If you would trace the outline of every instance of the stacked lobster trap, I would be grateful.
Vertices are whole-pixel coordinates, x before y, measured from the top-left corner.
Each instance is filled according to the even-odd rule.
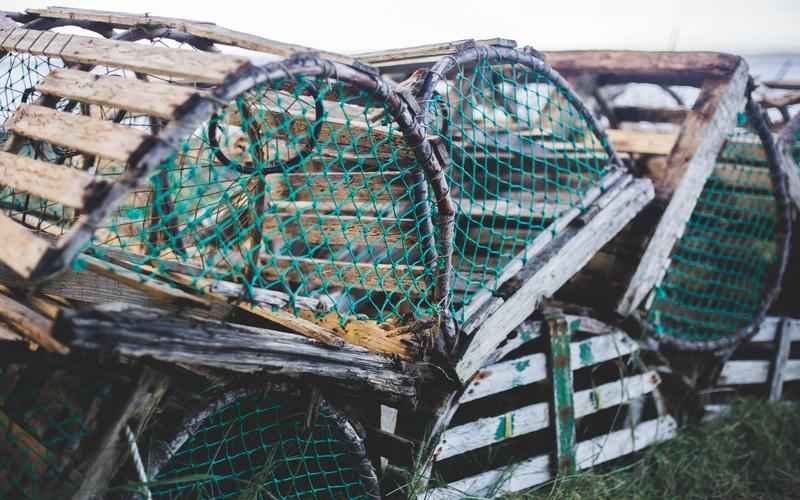
[[[749,94],[746,64],[738,57],[713,54],[540,53],[500,38],[347,56],[323,52],[187,20],[56,7],[0,17],[0,72],[3,76],[0,214],[0,340],[0,498],[355,498],[399,495],[444,498],[512,492],[627,455],[673,435],[676,424],[658,387],[664,372],[649,365],[652,338],[681,349],[727,350],[755,334],[781,283],[791,232],[785,173],[793,165],[788,131],[777,145]],[[600,88],[627,82],[700,87],[692,109],[616,111]],[[666,132],[619,127],[624,122],[667,121]],[[222,53],[232,46],[254,58]]]

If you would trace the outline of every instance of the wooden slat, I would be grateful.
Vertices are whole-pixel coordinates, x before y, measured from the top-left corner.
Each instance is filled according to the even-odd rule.
[[[539,201],[523,202],[515,199],[511,193],[507,199],[479,199],[457,198],[452,199],[457,211],[457,215],[462,216],[466,215],[474,218],[491,217],[522,217],[526,218],[539,217],[546,220],[558,217],[573,208],[572,204],[564,203]]]
[[[739,385],[764,384],[768,382],[768,378],[770,367],[770,361],[766,360],[738,360],[734,361],[728,361],[724,366],[718,381],[718,385]],[[784,382],[796,380],[800,380],[800,360],[795,359],[791,359],[786,362],[784,369]]]
[[[197,92],[190,88],[158,82],[143,81],[135,78],[124,78],[113,76],[103,76],[70,69],[60,69],[52,72],[35,87],[42,93],[64,97],[87,103],[112,107],[169,120],[173,118],[175,109]]]
[[[0,244],[0,260],[20,276],[27,279],[50,247],[49,243],[14,221],[4,213],[0,213],[0,237],[2,237],[2,244]]]
[[[225,28],[213,23],[166,17],[86,9],[58,7],[49,7],[45,9],[28,9],[27,12],[50,18],[65,19],[71,19],[110,24],[117,27],[129,27],[142,26],[154,28],[166,27],[198,37],[210,39],[214,42],[276,55],[284,57],[288,57],[298,52],[315,52],[328,59],[346,64],[352,64],[354,59],[348,56],[319,50],[303,46],[273,40],[254,35]]]
[[[125,68],[142,73],[185,78],[194,81],[218,84],[223,82],[226,76],[234,72],[247,63],[247,59],[227,55],[144,45],[135,43],[51,32],[0,27],[0,49],[15,52],[25,52],[52,57],[59,57],[66,61],[84,64]]]
[[[422,57],[441,56],[455,53],[459,47],[472,40],[465,39],[439,43],[421,45],[410,47],[364,52],[354,54],[354,57],[363,62],[375,65],[382,63]],[[477,40],[477,43],[488,45],[516,46],[516,42],[507,39],[499,38]]]
[[[446,486],[420,493],[417,498],[421,500],[453,500],[471,496],[499,495],[516,492],[552,480],[551,456],[542,455],[450,483]],[[675,434],[677,425],[672,417],[666,416],[639,424],[635,429],[624,429],[578,443],[576,448],[577,466],[579,470],[588,468],[640,450],[655,443],[672,438]]]
[[[800,319],[790,318],[785,318],[773,316],[768,316],[761,324],[758,331],[749,341],[752,342],[771,342],[775,340],[777,329],[781,321],[785,320],[784,327],[787,331],[791,332],[791,338],[792,342],[800,342]]]
[[[671,152],[679,134],[636,131],[630,130],[608,129],[606,131],[610,141],[616,150],[631,153],[662,155],[667,155]]]
[[[509,439],[547,428],[550,424],[549,404],[545,402],[522,407],[505,414],[483,418],[448,429],[442,438],[435,454],[437,462],[485,446],[490,446]],[[595,388],[576,392],[574,396],[574,404],[575,418],[580,418],[603,409],[609,408],[651,392],[660,382],[658,375],[653,371],[601,385]]]
[[[263,227],[266,232],[281,234],[284,239],[302,238],[305,242],[314,244],[325,243],[332,245],[352,245],[361,244],[382,245],[393,247],[404,242],[409,246],[414,245],[416,238],[416,221],[412,219],[402,219],[365,216],[331,215],[301,215],[297,217],[291,216],[285,217],[268,215],[263,218]]]
[[[70,350],[65,346],[53,338],[51,333],[53,322],[42,315],[22,304],[3,294],[0,294],[0,319],[9,325],[28,340],[37,344],[49,351],[61,354],[67,354]]]
[[[401,199],[410,199],[413,186],[405,182],[403,173],[392,171],[368,173],[355,172],[351,173],[333,172],[327,172],[323,174],[305,173],[293,173],[268,177],[270,188],[270,200],[286,199],[291,194],[293,200],[300,201],[324,200],[329,198],[341,205],[349,205],[353,202],[374,202],[378,204],[396,202]]]
[[[425,267],[416,266],[338,261],[299,257],[275,256],[262,258],[262,263],[268,266],[273,263],[278,264],[276,268],[268,267],[262,270],[266,279],[273,280],[307,281],[314,284],[324,284],[332,286],[350,287],[391,291],[416,294],[423,293],[418,287],[425,287],[425,282],[421,279],[425,272]]]
[[[34,105],[22,104],[7,123],[7,128],[23,136],[52,143],[93,155],[126,163],[130,155],[148,135],[140,130],[82,115],[60,112],[50,108]]]
[[[546,360],[544,353],[535,353],[515,359],[494,364],[480,370],[466,388],[460,400],[461,404],[480,399],[502,392],[541,381],[547,379]],[[599,336],[582,341],[572,343],[570,356],[573,369],[576,370],[628,355],[638,350],[638,345],[623,332],[617,331],[612,334]]]
[[[628,316],[635,310],[663,277],[666,271],[670,254],[676,242],[682,235],[707,179],[715,166],[718,154],[726,138],[736,125],[736,115],[743,107],[745,100],[745,89],[748,79],[747,65],[742,62],[730,80],[705,87],[694,109],[690,113],[668,162],[667,173],[661,183],[661,195],[671,199],[659,222],[644,254],[617,308],[619,315]]]
[[[779,323],[776,334],[778,339],[775,343],[775,353],[770,367],[769,380],[769,401],[776,401],[781,399],[783,391],[783,385],[785,378],[785,366],[788,360],[790,353],[792,338],[792,333],[789,329],[788,324],[788,320],[784,319]]]
[[[500,308],[480,326],[456,367],[460,379],[465,382],[491,359],[492,354],[505,337],[531,314],[545,297],[551,296],[574,275],[637,214],[653,199],[653,190],[649,180],[637,179],[610,200],[600,203],[596,212],[592,210],[584,221],[585,225],[579,228],[568,227],[555,237],[552,253],[548,253],[547,258],[532,263],[518,290],[509,297]]]
[[[44,198],[74,208],[83,208],[88,194],[95,181],[93,176],[83,171],[3,152],[0,152],[0,184]]]

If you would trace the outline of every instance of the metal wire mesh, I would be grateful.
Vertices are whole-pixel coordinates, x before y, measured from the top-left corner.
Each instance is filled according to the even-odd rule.
[[[748,125],[747,115],[740,113],[738,125],[719,154],[715,168],[705,185],[683,235],[674,247],[666,274],[654,291],[653,302],[646,316],[658,337],[687,345],[713,345],[737,338],[759,319],[774,288],[774,275],[782,267],[786,220],[781,190],[775,186],[775,166],[770,164],[761,138]]]
[[[569,211],[584,209],[583,199],[589,189],[599,185],[611,162],[611,154],[606,137],[598,135],[598,127],[563,79],[541,62],[519,52],[480,47],[447,59],[432,71],[423,93],[428,109],[428,124],[442,140],[451,160],[448,177],[457,211],[454,262],[453,308],[458,322],[463,320],[463,307],[481,289],[497,290],[497,279],[506,265],[536,240],[554,235],[562,228],[554,222]]]
[[[376,487],[374,471],[365,470],[363,448],[354,443],[347,424],[326,403],[321,406],[319,415],[309,428],[305,424],[309,406],[306,400],[292,400],[258,392],[252,392],[222,400],[190,425],[189,429],[172,444],[173,454],[151,480],[153,498],[247,498],[258,499],[281,498],[372,498]]]
[[[92,379],[48,366],[34,365],[26,369],[24,365],[9,364],[0,368],[0,378],[3,382],[0,399],[0,499],[30,499],[66,497],[80,485],[81,476],[70,472],[69,461],[83,440],[96,431],[96,419],[102,403],[110,397],[112,386],[96,377]]]

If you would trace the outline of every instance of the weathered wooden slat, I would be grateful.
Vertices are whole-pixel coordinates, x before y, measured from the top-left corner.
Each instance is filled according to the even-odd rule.
[[[43,348],[49,351],[61,354],[67,354],[70,350],[57,340],[52,337],[52,330],[53,322],[42,315],[22,304],[3,294],[0,294],[0,318],[17,332],[24,336],[26,339],[39,345]]]
[[[463,45],[468,42],[472,42],[472,40],[464,39],[439,43],[421,45],[410,47],[392,49],[357,53],[353,56],[363,62],[371,64],[423,57],[440,56],[453,54]],[[480,39],[476,42],[487,45],[500,45],[508,47],[512,47],[516,46],[516,41],[500,38]]]
[[[438,461],[486,446],[496,444],[502,441],[547,428],[550,422],[549,403],[536,403],[512,411],[506,414],[482,418],[447,430],[441,439],[435,455]],[[595,388],[577,392],[574,396],[574,404],[575,418],[580,418],[603,409],[609,408],[651,392],[661,382],[656,372],[649,372],[601,385]]]
[[[22,104],[5,125],[10,130],[25,137],[45,141],[93,155],[125,163],[131,155],[148,135],[140,130],[82,115],[60,112],[54,109],[35,105]]]
[[[416,221],[412,219],[402,219],[365,216],[329,215],[302,215],[298,217],[290,216],[285,217],[268,215],[263,218],[263,229],[269,233],[280,233],[285,240],[301,237],[305,241],[313,244],[326,243],[332,245],[348,245],[369,243],[375,245],[385,244],[386,246],[393,247],[404,242],[408,245],[413,245],[416,239]]]
[[[689,114],[668,163],[668,174],[661,183],[661,193],[671,199],[617,308],[618,313],[625,316],[630,315],[641,303],[652,289],[663,277],[670,254],[676,242],[682,235],[707,179],[713,170],[719,152],[726,138],[736,125],[736,114],[745,105],[745,90],[748,79],[747,65],[741,62],[730,80],[705,86],[695,107]]]
[[[511,360],[496,363],[481,369],[467,386],[460,400],[461,404],[480,399],[502,392],[541,381],[547,379],[546,358],[543,353],[535,353]],[[570,344],[573,371],[628,355],[638,350],[638,345],[622,331],[615,331],[613,334],[599,336]]]
[[[403,293],[423,293],[419,288],[427,285],[422,278],[425,273],[425,267],[417,266],[339,261],[300,257],[272,256],[265,256],[261,261],[269,267],[273,263],[277,266],[264,268],[263,272],[266,279],[272,280],[287,279],[291,281],[302,281],[306,280],[310,283],[324,283],[331,286],[337,286],[396,291]]]
[[[753,342],[770,342],[775,341],[778,325],[785,320],[784,327],[790,334],[791,342],[800,342],[800,319],[779,317],[773,316],[767,316],[759,327],[758,332],[748,341]]]
[[[0,213],[0,233],[3,238],[3,242],[0,246],[0,260],[20,276],[27,279],[50,247],[49,243],[13,220],[4,213]]]
[[[26,12],[50,18],[77,20],[110,24],[116,27],[136,27],[140,26],[152,28],[165,27],[201,38],[205,38],[214,42],[285,57],[289,57],[298,52],[316,52],[327,59],[351,65],[354,61],[352,57],[273,40],[243,32],[233,30],[219,26],[213,23],[166,17],[87,9],[59,7],[49,7],[45,9],[28,9]]]
[[[728,361],[724,366],[718,380],[718,385],[737,385],[766,384],[768,381],[768,377],[770,369],[770,361],[766,360],[736,360],[732,361]],[[794,359],[789,359],[786,363],[783,372],[784,382],[796,380],[800,380],[800,360]]]
[[[371,173],[355,172],[351,173],[327,172],[323,174],[305,173],[293,173],[268,177],[270,188],[270,199],[274,201],[291,196],[293,201],[318,201],[330,198],[340,206],[348,207],[352,202],[381,204],[395,202],[403,199],[410,199],[410,191],[414,187],[404,182],[404,173],[391,171]]]
[[[777,338],[775,345],[775,353],[770,367],[769,380],[769,401],[775,401],[780,400],[782,396],[785,373],[785,366],[789,357],[792,338],[792,334],[787,327],[788,320],[784,319],[779,323],[776,334]]]
[[[372,353],[361,347],[345,345],[337,348],[332,348],[314,340],[284,332],[222,322],[179,317],[172,313],[154,309],[146,309],[118,303],[101,306],[93,310],[63,312],[57,321],[59,337],[71,346],[94,350],[107,350],[134,357],[150,357],[166,362],[205,366],[243,373],[267,372],[276,375],[322,377],[361,387],[370,387],[383,392],[413,397],[415,390],[413,374],[404,372],[401,366],[392,358]]]
[[[453,482],[444,487],[429,490],[418,495],[419,500],[453,500],[462,498],[466,495],[470,496],[491,494],[498,495],[520,491],[553,479],[551,468],[551,458],[548,454],[535,457],[501,468],[489,471]],[[648,446],[672,438],[675,434],[677,425],[672,417],[666,416],[639,424],[635,429],[624,429],[578,443],[576,452],[578,470],[588,468],[643,449]]]
[[[169,120],[174,117],[175,109],[197,92],[190,88],[158,82],[143,81],[135,78],[123,78],[115,76],[104,76],[71,69],[59,69],[52,72],[35,87],[42,93],[63,97],[86,103],[113,107]]]
[[[83,171],[3,152],[0,152],[0,184],[44,198],[74,208],[84,208],[87,197],[92,194],[95,183],[95,177]]]
[[[579,228],[568,227],[554,238],[552,250],[545,259],[533,260],[521,286],[476,332],[464,355],[456,366],[456,370],[461,380],[465,382],[490,360],[491,355],[506,336],[534,311],[544,297],[552,295],[590,260],[592,256],[620,231],[653,197],[652,184],[647,180],[642,179],[634,181],[595,213],[589,215],[584,226]]]
[[[125,68],[142,73],[186,78],[194,81],[218,84],[223,82],[226,76],[234,72],[248,62],[246,59],[227,55],[144,45],[131,42],[109,40],[84,36],[7,27],[0,27],[0,49],[15,52],[29,52],[33,48],[35,54],[61,58],[66,61],[84,64]],[[48,38],[45,44],[42,37]]]

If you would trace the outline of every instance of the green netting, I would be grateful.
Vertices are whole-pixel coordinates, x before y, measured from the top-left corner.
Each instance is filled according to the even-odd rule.
[[[275,81],[245,93],[181,145],[179,153],[166,163],[144,188],[138,189],[94,236],[93,251],[98,255],[124,262],[142,276],[156,276],[200,289],[219,280],[246,284],[245,300],[254,288],[279,290],[295,300],[298,296],[323,298],[346,318],[359,314],[379,321],[411,319],[434,314],[428,299],[433,269],[425,264],[434,258],[430,227],[429,204],[424,176],[382,101],[335,81],[300,77],[291,81]],[[96,173],[111,180],[122,171],[119,165],[100,162]]]
[[[436,84],[430,105],[434,113],[430,125],[445,141],[451,161],[448,177],[457,211],[452,308],[457,322],[462,321],[463,307],[482,288],[496,289],[493,282],[509,262],[540,236],[547,237],[562,229],[553,224],[556,219],[574,208],[583,209],[582,200],[588,189],[598,186],[609,164],[608,145],[595,135],[583,109],[578,109],[570,91],[553,73],[490,55],[469,64],[459,64]]]
[[[662,281],[654,291],[654,299],[647,315],[658,336],[691,342],[711,342],[734,337],[756,320],[765,303],[767,294],[774,285],[772,277],[780,263],[782,251],[782,219],[763,145],[758,136],[748,129],[746,119],[742,113],[738,127],[731,135],[719,156],[714,170],[705,185],[683,235],[674,247],[668,269]]]
[[[151,490],[154,499],[201,498],[273,499],[278,498],[371,498],[374,493],[374,477],[365,476],[363,468],[363,448],[357,449],[343,427],[342,421],[324,403],[315,422],[307,428],[308,401],[303,399],[292,400],[260,393],[250,393],[218,406],[202,418],[187,436],[181,436],[175,445],[179,446],[153,479]]]
[[[80,484],[81,477],[72,471],[70,461],[84,438],[97,439],[97,416],[101,406],[111,395],[112,386],[95,377],[90,378],[49,366],[9,364],[0,368],[0,492],[1,499],[68,498]]]

